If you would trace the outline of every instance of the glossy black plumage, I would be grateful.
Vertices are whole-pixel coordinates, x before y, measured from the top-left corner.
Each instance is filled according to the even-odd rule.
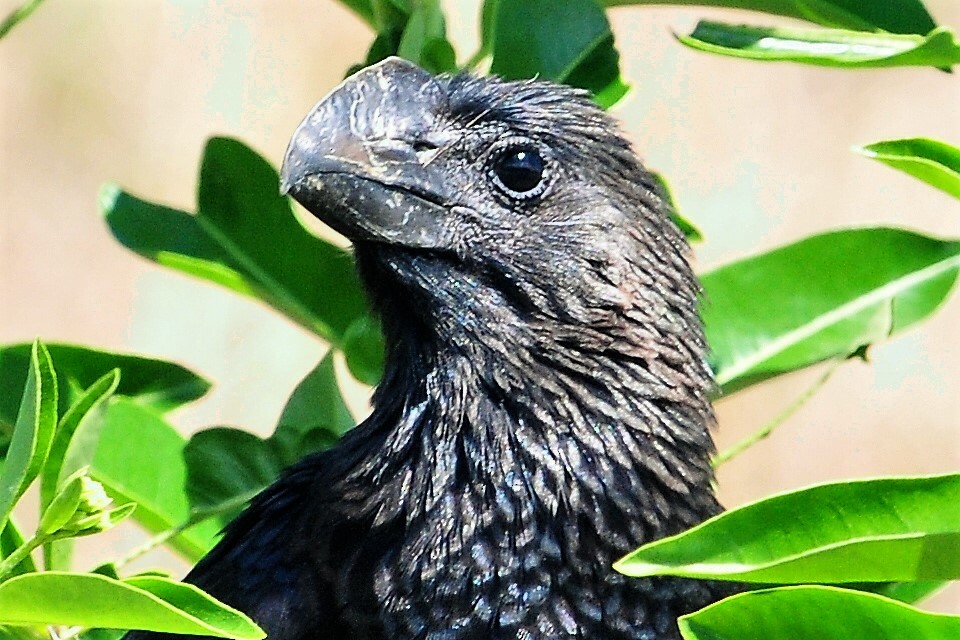
[[[675,617],[717,598],[717,586],[693,581],[628,579],[611,570],[612,561],[646,541],[681,531],[720,511],[711,489],[710,380],[697,305],[699,287],[686,261],[687,248],[654,185],[610,119],[580,91],[543,82],[511,82],[468,76],[434,78],[409,63],[392,58],[348,79],[312,111],[294,136],[282,169],[283,189],[353,241],[358,268],[386,332],[389,358],[372,415],[331,450],[303,460],[255,500],[187,579],[253,616],[275,640],[321,639],[676,639]]]

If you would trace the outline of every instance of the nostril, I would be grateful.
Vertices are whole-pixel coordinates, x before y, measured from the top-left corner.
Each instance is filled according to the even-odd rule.
[[[434,143],[427,140],[422,139],[418,139],[411,142],[411,146],[414,152],[419,153],[431,151],[438,149],[438,145]]]

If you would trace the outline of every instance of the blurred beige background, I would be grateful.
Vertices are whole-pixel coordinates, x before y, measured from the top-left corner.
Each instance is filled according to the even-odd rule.
[[[362,59],[372,36],[359,20],[331,0],[308,2],[255,1],[62,0],[48,3],[0,43],[0,342],[32,340],[68,341],[174,359],[211,378],[217,385],[209,397],[173,416],[185,432],[216,424],[235,424],[265,433],[271,429],[289,390],[317,362],[325,347],[275,314],[214,287],[152,266],[115,243],[97,214],[97,188],[108,179],[150,199],[192,211],[197,162],[205,139],[214,133],[238,136],[278,165],[290,134],[311,105],[340,80],[346,67]],[[620,8],[612,13],[626,79],[635,89],[617,111],[642,157],[670,178],[682,209],[706,231],[709,241],[697,250],[702,269],[824,229],[851,224],[892,224],[945,236],[960,236],[960,203],[916,181],[849,152],[849,146],[898,137],[929,136],[960,144],[960,78],[929,69],[850,72],[722,59],[691,51],[676,43],[670,33],[690,31],[699,16],[770,24],[768,17],[702,9]],[[724,502],[731,506],[769,493],[828,479],[953,471],[960,469],[960,296],[955,295],[932,320],[871,351],[872,364],[847,363],[825,389],[769,439],[721,469],[719,481]],[[819,373],[808,370],[718,403],[720,449],[755,430],[803,392]],[[462,60],[475,48],[475,3],[449,1],[449,28]],[[954,0],[925,0],[938,22],[960,28],[960,4]],[[960,612],[960,590],[951,590],[932,602],[936,609]],[[86,545],[78,564],[88,568],[109,552]],[[143,540],[138,532],[122,531],[111,538],[122,548]],[[150,559],[182,572],[184,564],[160,554]],[[3,15],[21,1],[0,0]]]

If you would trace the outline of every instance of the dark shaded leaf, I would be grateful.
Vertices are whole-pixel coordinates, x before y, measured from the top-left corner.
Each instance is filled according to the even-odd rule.
[[[619,62],[608,20],[602,8],[593,0],[498,0],[493,8],[485,8],[483,41],[492,53],[491,72],[509,79],[540,78],[566,83],[589,90],[604,107],[609,107],[623,96],[627,88],[620,78]]]
[[[235,504],[234,508],[220,514],[216,521],[222,527],[236,516],[245,500],[251,498],[276,479],[283,465],[275,446],[251,433],[233,428],[219,427],[197,432],[188,442],[184,450],[184,458],[187,470],[187,495],[194,510],[220,510],[225,502]]]
[[[46,346],[56,364],[59,412],[63,414],[80,398],[84,391],[113,369],[122,370],[122,379],[115,392],[162,412],[168,411],[200,397],[209,389],[210,384],[198,375],[177,364],[138,356],[108,352],[85,347],[62,344],[51,344]],[[0,347],[0,434],[6,424],[12,425],[17,412],[17,403],[28,372],[31,346],[27,343]]]
[[[101,207],[113,233],[125,246],[156,262],[227,287],[239,293],[262,300],[321,337],[339,343],[344,331],[357,318],[366,314],[364,298],[350,256],[342,250],[308,233],[295,218],[288,199],[279,195],[277,172],[261,157],[237,140],[214,138],[208,142],[201,167],[198,213],[193,215],[148,203],[107,185],[101,192]]]
[[[343,400],[336,379],[332,352],[328,352],[315,368],[303,378],[289,398],[283,410],[276,429],[271,438],[276,442],[289,464],[303,455],[299,444],[307,434],[317,429],[322,429],[340,436],[354,426],[355,422]]]
[[[824,26],[855,30],[901,33],[925,34],[937,27],[921,0],[889,0],[875,1],[853,0],[695,0],[676,4],[691,4],[749,10],[801,19]],[[664,2],[650,0],[601,0],[605,6],[660,4]]]

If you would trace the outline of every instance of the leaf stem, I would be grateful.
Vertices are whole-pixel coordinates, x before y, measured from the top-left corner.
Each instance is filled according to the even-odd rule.
[[[8,574],[12,573],[14,569],[30,555],[32,551],[52,539],[54,537],[47,534],[40,534],[33,537],[18,547],[0,563],[0,582],[2,582]]]
[[[37,9],[44,0],[30,0],[14,10],[0,23],[0,39],[7,35],[7,33],[19,23],[24,20]]]
[[[818,379],[799,396],[772,419],[766,423],[762,427],[714,457],[711,463],[715,469],[729,461],[768,436],[791,417],[811,399],[829,380],[843,361],[839,359],[834,361]]]
[[[173,527],[156,534],[141,545],[135,548],[114,563],[115,567],[119,569],[179,535],[189,528],[211,517],[232,511],[243,506],[259,492],[258,490],[240,494],[210,507],[194,509],[185,521]]]

